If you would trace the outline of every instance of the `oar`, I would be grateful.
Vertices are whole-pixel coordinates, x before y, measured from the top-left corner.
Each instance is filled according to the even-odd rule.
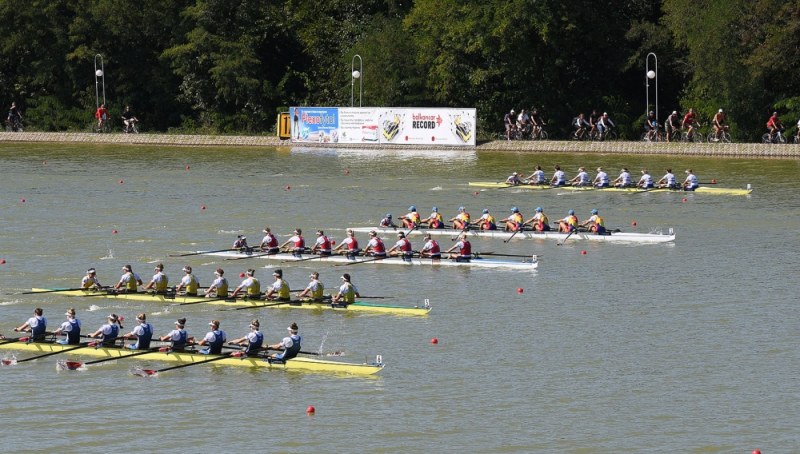
[[[310,352],[301,350],[297,353],[300,354],[311,355],[318,356],[322,355],[322,353],[314,352]],[[264,348],[264,350],[282,351],[284,350],[272,348]]]
[[[70,370],[75,370],[87,365],[96,364],[109,361],[133,357],[159,351],[160,347],[155,347],[148,349],[139,351],[131,350],[133,353],[126,355],[118,356],[114,356],[97,360],[87,362],[71,361],[61,361],[59,364]]]
[[[469,227],[469,223],[466,223],[464,227],[455,237],[451,237],[451,241],[456,241],[463,233],[467,231]]]
[[[267,252],[265,253],[251,254],[240,257],[232,257],[223,259],[227,261],[240,260],[244,259],[255,258],[270,255],[275,255],[279,253],[271,252]]]
[[[700,182],[697,184],[717,184],[719,183],[715,180],[707,182]]]
[[[493,256],[506,257],[510,257],[529,258],[531,258],[531,255],[509,254],[498,253],[490,252],[478,252],[473,255],[479,256],[484,255]],[[537,257],[541,257],[542,256],[537,255]]]
[[[181,303],[177,304],[179,306],[191,305],[205,303],[213,302],[218,301],[222,301],[230,299],[236,299],[229,296],[225,296],[227,297],[222,297],[205,299],[205,298],[201,301],[197,301]]]
[[[24,341],[22,342],[26,342],[31,338],[27,337],[19,337],[21,338],[8,339],[3,342],[0,342],[0,345],[3,345],[17,342]]]
[[[191,362],[175,366],[165,368],[157,370],[147,369],[138,369],[133,372],[135,375],[144,376],[153,376],[166,371],[178,369],[196,365],[208,363],[228,358],[231,358],[231,356],[225,355],[220,355],[209,359],[195,362]]]
[[[419,225],[418,224],[414,224],[410,230],[404,234],[405,237],[409,237],[407,236],[419,227]]]
[[[357,298],[360,299],[383,299],[394,298],[391,296],[361,296]]]
[[[251,306],[233,308],[232,310],[238,310],[253,309],[269,307],[288,304],[292,304],[303,303],[299,300],[291,300],[289,301],[282,301],[274,303]],[[326,302],[323,299],[322,302]],[[328,303],[330,300],[328,298]]]
[[[64,292],[81,290],[85,290],[82,287],[80,288],[71,288],[57,289],[53,289],[41,291],[28,291],[22,292],[19,294],[43,294],[45,293]]]
[[[223,252],[232,250],[232,248],[228,248],[224,249],[208,251],[200,251],[191,253],[177,254],[170,254],[167,256],[172,257],[182,257],[189,256],[206,254],[210,253]]]
[[[335,264],[334,266],[346,266],[364,263],[377,261],[389,258],[388,254],[387,256],[373,258],[359,261],[356,261],[344,263]]]
[[[577,228],[571,230],[562,242],[557,242],[556,244],[559,246],[563,245],[571,235],[577,231]]]
[[[47,353],[40,355],[35,356],[15,361],[19,363],[30,361],[37,359],[55,355],[83,348],[88,346],[93,342],[85,342],[73,347]]]
[[[324,257],[329,257],[327,256],[320,255],[316,255],[308,258],[304,258],[295,260],[283,260],[279,263],[285,263],[290,262],[294,263],[295,262],[301,262],[305,261],[318,259]]]
[[[519,228],[512,233],[512,234],[508,239],[504,240],[504,243],[508,243],[519,231],[524,230],[525,223],[523,223]]]

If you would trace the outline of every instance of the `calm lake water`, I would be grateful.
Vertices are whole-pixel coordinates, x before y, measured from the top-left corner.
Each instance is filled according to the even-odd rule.
[[[134,359],[101,364],[84,372],[56,372],[56,356],[1,369],[4,419],[1,430],[4,451],[117,452],[131,450],[313,452],[751,452],[796,452],[800,446],[798,390],[798,295],[800,191],[799,161],[604,155],[489,153],[469,151],[391,151],[332,149],[199,149],[74,144],[0,144],[0,320],[0,332],[9,336],[40,305],[55,329],[67,307],[76,307],[86,332],[96,330],[111,311],[126,316],[129,329],[136,313],[147,312],[159,335],[167,333],[176,317],[187,316],[190,335],[203,336],[209,319],[218,318],[230,337],[245,335],[250,318],[259,317],[268,343],[279,342],[291,321],[300,324],[304,350],[346,351],[344,359],[359,362],[381,354],[388,367],[374,378],[257,371],[200,365],[145,379],[128,374],[132,365],[155,365]],[[476,218],[484,206],[503,218],[517,205],[527,218],[540,205],[554,220],[573,208],[583,220],[597,207],[610,227],[642,232],[675,228],[677,242],[665,245],[588,244],[579,242],[475,240],[474,250],[540,255],[540,268],[534,272],[357,265],[344,268],[310,262],[279,265],[293,288],[302,288],[315,269],[330,289],[347,270],[363,294],[391,296],[387,303],[415,305],[429,299],[434,311],[426,318],[329,314],[287,310],[227,311],[200,305],[173,307],[142,303],[17,294],[33,287],[75,287],[88,267],[96,267],[102,284],[114,284],[127,262],[148,281],[154,263],[163,262],[172,281],[179,278],[188,263],[205,286],[220,265],[232,281],[249,266],[267,283],[275,264],[257,259],[229,262],[202,256],[171,258],[168,254],[228,247],[239,233],[257,244],[267,224],[285,240],[299,226],[310,239],[319,227],[339,242],[347,226],[373,225],[388,211],[399,217],[413,203],[425,216],[434,205],[449,219],[463,204]],[[624,165],[634,172],[646,167],[659,177],[669,165],[678,173],[692,167],[702,180],[717,179],[722,187],[755,187],[753,195],[571,193],[562,191],[476,190],[466,182],[503,180],[512,170],[530,172],[537,163],[549,171],[558,162],[573,177],[578,166],[604,167],[613,175]],[[316,416],[304,414],[308,405],[316,406]]]

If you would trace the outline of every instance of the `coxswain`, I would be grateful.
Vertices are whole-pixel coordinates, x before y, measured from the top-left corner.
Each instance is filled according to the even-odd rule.
[[[142,285],[142,281],[140,277],[132,271],[131,265],[124,265],[122,268],[123,273],[118,283],[114,287],[114,289],[121,289],[128,293],[137,293],[138,286]]]
[[[506,179],[505,183],[509,185],[516,186],[521,184],[521,180],[520,180],[518,172],[514,172]]]
[[[136,342],[131,344],[126,344],[126,347],[132,350],[146,350],[150,348],[150,346],[154,332],[153,325],[146,321],[146,313],[141,313],[137,315],[138,325],[134,327],[132,331],[122,336],[125,339],[136,339]]]
[[[188,332],[185,328],[186,322],[186,318],[181,318],[175,321],[175,328],[167,334],[159,338],[160,341],[171,342],[171,347],[169,348],[173,351],[183,351],[188,343],[193,342],[194,338],[188,336]]]
[[[231,296],[235,298],[239,295],[240,291],[245,290],[247,298],[260,298],[261,294],[260,287],[260,283],[258,279],[254,277],[255,269],[248,269],[244,279],[236,289],[232,292]]]
[[[96,276],[96,272],[95,268],[88,268],[86,276],[82,277],[81,288],[87,290],[91,289],[98,290],[102,287],[99,281]]]
[[[387,213],[385,217],[380,221],[379,226],[379,227],[383,228],[387,228],[391,227],[396,229],[397,225],[393,223],[392,213]]]
[[[586,186],[590,186],[591,184],[589,175],[585,168],[586,167],[579,167],[577,175],[569,181],[570,185],[578,187]]]
[[[597,167],[597,174],[593,182],[594,187],[599,188],[607,188],[609,185],[609,179],[608,174],[604,171],[602,167]]]
[[[364,255],[369,255],[375,257],[386,257],[386,249],[384,244],[382,240],[377,236],[377,232],[373,230],[369,232],[370,239],[364,251]]]
[[[357,239],[355,238],[355,234],[353,230],[348,228],[346,232],[347,237],[340,242],[336,247],[334,251],[347,256],[353,257],[359,254],[360,250]]]
[[[613,187],[618,187],[622,188],[632,186],[633,184],[630,173],[627,168],[622,168],[621,172],[617,178],[611,182],[615,186]]]
[[[471,245],[467,238],[467,234],[465,233],[460,235],[457,243],[444,252],[450,254],[448,258],[452,259],[454,258],[458,262],[469,262],[472,257],[471,249]],[[458,254],[454,257],[451,252],[455,250],[458,247]]]
[[[290,286],[282,277],[282,269],[276,269],[273,273],[275,280],[266,293],[265,297],[267,300],[290,301]]]
[[[459,213],[448,221],[452,223],[454,230],[467,230],[470,225],[470,214],[466,210],[464,206],[458,208]]]
[[[302,231],[299,227],[293,230],[293,236],[290,238],[280,246],[280,249],[286,252],[290,252],[294,255],[299,255],[305,252],[305,241],[302,235]],[[291,246],[287,248],[287,247],[291,242]]]
[[[205,297],[209,298],[213,296],[219,298],[225,298],[228,296],[228,292],[229,284],[227,280],[224,276],[224,269],[219,268],[214,271],[215,276],[214,280],[205,293]]]
[[[297,295],[298,298],[311,298],[316,301],[321,301],[324,296],[324,285],[319,279],[319,272],[312,272],[309,276],[310,280],[306,288],[302,292]]]
[[[199,283],[196,277],[192,273],[192,267],[188,265],[185,265],[182,270],[185,274],[180,283],[176,286],[175,291],[176,294],[185,289],[185,296],[197,296],[198,286],[199,288]]]
[[[398,241],[386,252],[391,256],[406,258],[411,258],[413,254],[413,250],[412,246],[410,242],[405,236],[404,232],[397,232]]]
[[[429,228],[434,229],[444,229],[444,221],[442,215],[438,211],[438,207],[432,207],[432,212],[429,217],[421,221],[421,224],[426,224]]]
[[[242,235],[237,235],[237,238],[233,244],[231,249],[236,250],[243,252],[249,249],[249,247],[246,240],[246,237]]]
[[[642,175],[640,179],[637,184],[637,187],[643,189],[650,189],[654,187],[654,185],[652,177],[646,169],[641,170]]]
[[[150,282],[144,287],[144,290],[153,290],[157,294],[166,294],[168,287],[168,279],[167,275],[162,272],[164,267],[162,263],[158,263],[154,269],[155,273],[152,278]]]
[[[346,305],[354,303],[356,298],[361,296],[358,290],[351,282],[351,277],[348,273],[344,273],[341,277],[342,283],[336,295],[333,296],[332,301],[332,305]]]
[[[267,253],[271,254],[275,254],[279,252],[279,243],[277,237],[271,233],[271,228],[268,226],[261,231],[265,234],[259,246],[260,250]]]
[[[270,358],[274,360],[282,361],[284,362],[297,356],[301,349],[301,337],[298,333],[298,325],[294,322],[286,329],[289,331],[289,335],[283,338],[279,344],[268,345],[268,350],[278,350],[283,352],[271,356]]]
[[[544,172],[541,167],[542,166],[537,165],[536,170],[532,172],[532,174],[525,179],[526,183],[532,185],[543,185],[547,184],[547,180],[546,180]]]
[[[260,327],[260,323],[258,319],[255,319],[251,321],[249,326],[250,332],[243,337],[230,341],[228,345],[237,345],[245,347],[243,351],[247,355],[256,356],[263,347],[263,334],[259,331]]]
[[[314,245],[311,250],[311,254],[317,254],[321,256],[330,256],[332,251],[332,247],[330,239],[325,235],[323,230],[316,230],[317,238]]]
[[[31,333],[32,340],[35,342],[41,342],[45,340],[47,320],[43,315],[43,309],[39,307],[35,308],[33,317],[29,318],[24,324],[14,329],[15,332],[21,332],[26,331]]]
[[[554,166],[554,174],[550,181],[550,186],[564,186],[567,184],[566,175],[561,169],[559,165]]]
[[[571,232],[575,231],[578,225],[578,220],[573,209],[570,209],[567,216],[559,221],[559,227],[558,232]]]
[[[660,188],[678,189],[680,187],[677,182],[675,175],[673,173],[671,168],[667,168],[666,171],[667,173],[655,184]]]
[[[523,229],[523,223],[524,219],[522,215],[517,207],[512,207],[511,212],[513,213],[507,218],[500,221],[505,223],[505,231],[517,231]]]
[[[69,308],[65,314],[67,320],[62,323],[59,328],[52,333],[57,336],[64,334],[65,338],[57,341],[59,344],[66,345],[78,345],[80,342],[81,324],[80,320],[76,318],[76,312],[74,308]]]
[[[107,323],[103,324],[96,332],[87,335],[91,338],[100,338],[100,345],[103,347],[113,347],[115,344],[117,339],[120,335],[120,330],[123,328],[120,317],[113,313],[107,316]]]
[[[686,191],[692,191],[696,190],[699,186],[699,182],[697,178],[693,173],[692,169],[687,169],[685,172],[687,176],[683,184],[683,189]]]
[[[204,354],[221,354],[223,346],[227,340],[226,333],[222,330],[219,329],[220,324],[220,320],[211,320],[208,325],[210,330],[206,334],[203,339],[198,342],[197,345],[205,347],[199,350],[199,353]]]
[[[544,232],[545,231],[550,231],[549,218],[543,213],[543,209],[540,207],[535,208],[535,215],[524,223],[531,225],[534,231]]]
[[[482,209],[482,216],[476,221],[475,225],[479,227],[480,230],[497,230],[497,224],[494,216],[492,216],[487,208]]]
[[[606,231],[604,223],[603,218],[599,216],[597,209],[591,209],[591,217],[579,225],[583,227],[588,227],[588,230],[597,234],[604,234]]]
[[[425,243],[419,252],[421,258],[422,257],[437,259],[441,258],[441,252],[439,244],[431,238],[431,234],[426,232],[423,237]]]
[[[418,228],[421,222],[421,218],[415,206],[413,205],[408,207],[409,211],[410,212],[400,218],[405,228]]]

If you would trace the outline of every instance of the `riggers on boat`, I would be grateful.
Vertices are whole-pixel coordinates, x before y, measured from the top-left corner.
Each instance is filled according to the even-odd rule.
[[[610,232],[603,234],[597,234],[590,232],[575,232],[569,237],[569,241],[590,241],[632,243],[663,243],[675,241],[675,234],[673,229],[669,228],[667,233],[646,233]],[[470,237],[476,237],[508,240],[513,237],[513,239],[541,239],[563,241],[567,238],[568,233],[553,231],[539,232],[530,230],[526,230],[515,233],[502,230],[478,230],[472,229],[464,232]],[[431,229],[417,228],[408,233],[412,235],[428,233],[434,235],[453,237],[463,232],[461,230],[449,229]],[[394,229],[388,228],[366,227],[351,228],[356,232],[366,232],[375,231],[380,234],[387,235],[396,233]]]
[[[514,185],[503,182],[469,182],[468,186],[491,189],[513,188],[531,190],[541,190],[556,189],[560,191],[593,191],[612,192],[635,193],[645,192],[656,193],[663,192],[686,193],[697,193],[715,195],[746,195],[751,194],[753,190],[751,184],[747,184],[745,188],[728,188],[712,186],[701,186],[692,191],[685,191],[682,189],[658,188],[644,189],[636,187],[611,187],[599,188],[592,186],[552,186],[548,184],[542,185],[522,184],[518,185]]]

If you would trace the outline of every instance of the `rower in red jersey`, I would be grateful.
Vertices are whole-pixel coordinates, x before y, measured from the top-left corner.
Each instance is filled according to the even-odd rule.
[[[302,254],[305,250],[305,241],[302,235],[302,231],[300,228],[296,228],[292,237],[280,246],[280,250],[281,249],[287,252],[291,252],[296,255]],[[287,247],[291,242],[291,246],[287,248]]]
[[[326,236],[322,230],[317,230],[317,239],[314,245],[311,250],[312,254],[318,254],[321,256],[330,256],[332,251],[332,247],[330,239]]]
[[[437,259],[441,258],[441,251],[438,242],[432,239],[430,233],[425,233],[423,237],[425,241],[424,246],[420,250],[420,257],[424,257],[428,258]]]
[[[260,243],[260,247],[261,251],[267,252],[273,254],[279,252],[279,243],[276,236],[271,233],[271,228],[268,226],[262,230],[265,235]]]
[[[351,256],[351,257],[359,254],[361,250],[360,250],[357,239],[355,237],[353,229],[347,229],[346,233],[348,238],[343,239],[336,247],[334,250],[340,254]]]
[[[465,233],[460,235],[459,240],[457,243],[444,252],[450,253],[458,247],[459,251],[457,255],[450,254],[449,258],[453,259],[454,257],[457,262],[469,262],[472,257],[471,249],[471,245],[467,238],[467,234]]]
[[[369,232],[370,239],[367,246],[364,251],[364,255],[370,255],[374,257],[386,257],[386,251],[385,246],[382,240],[377,236],[377,232],[373,230]]]
[[[395,245],[391,247],[388,251],[388,255],[397,257],[410,258],[413,254],[413,250],[412,246],[410,242],[405,236],[404,232],[397,232],[398,240]]]

